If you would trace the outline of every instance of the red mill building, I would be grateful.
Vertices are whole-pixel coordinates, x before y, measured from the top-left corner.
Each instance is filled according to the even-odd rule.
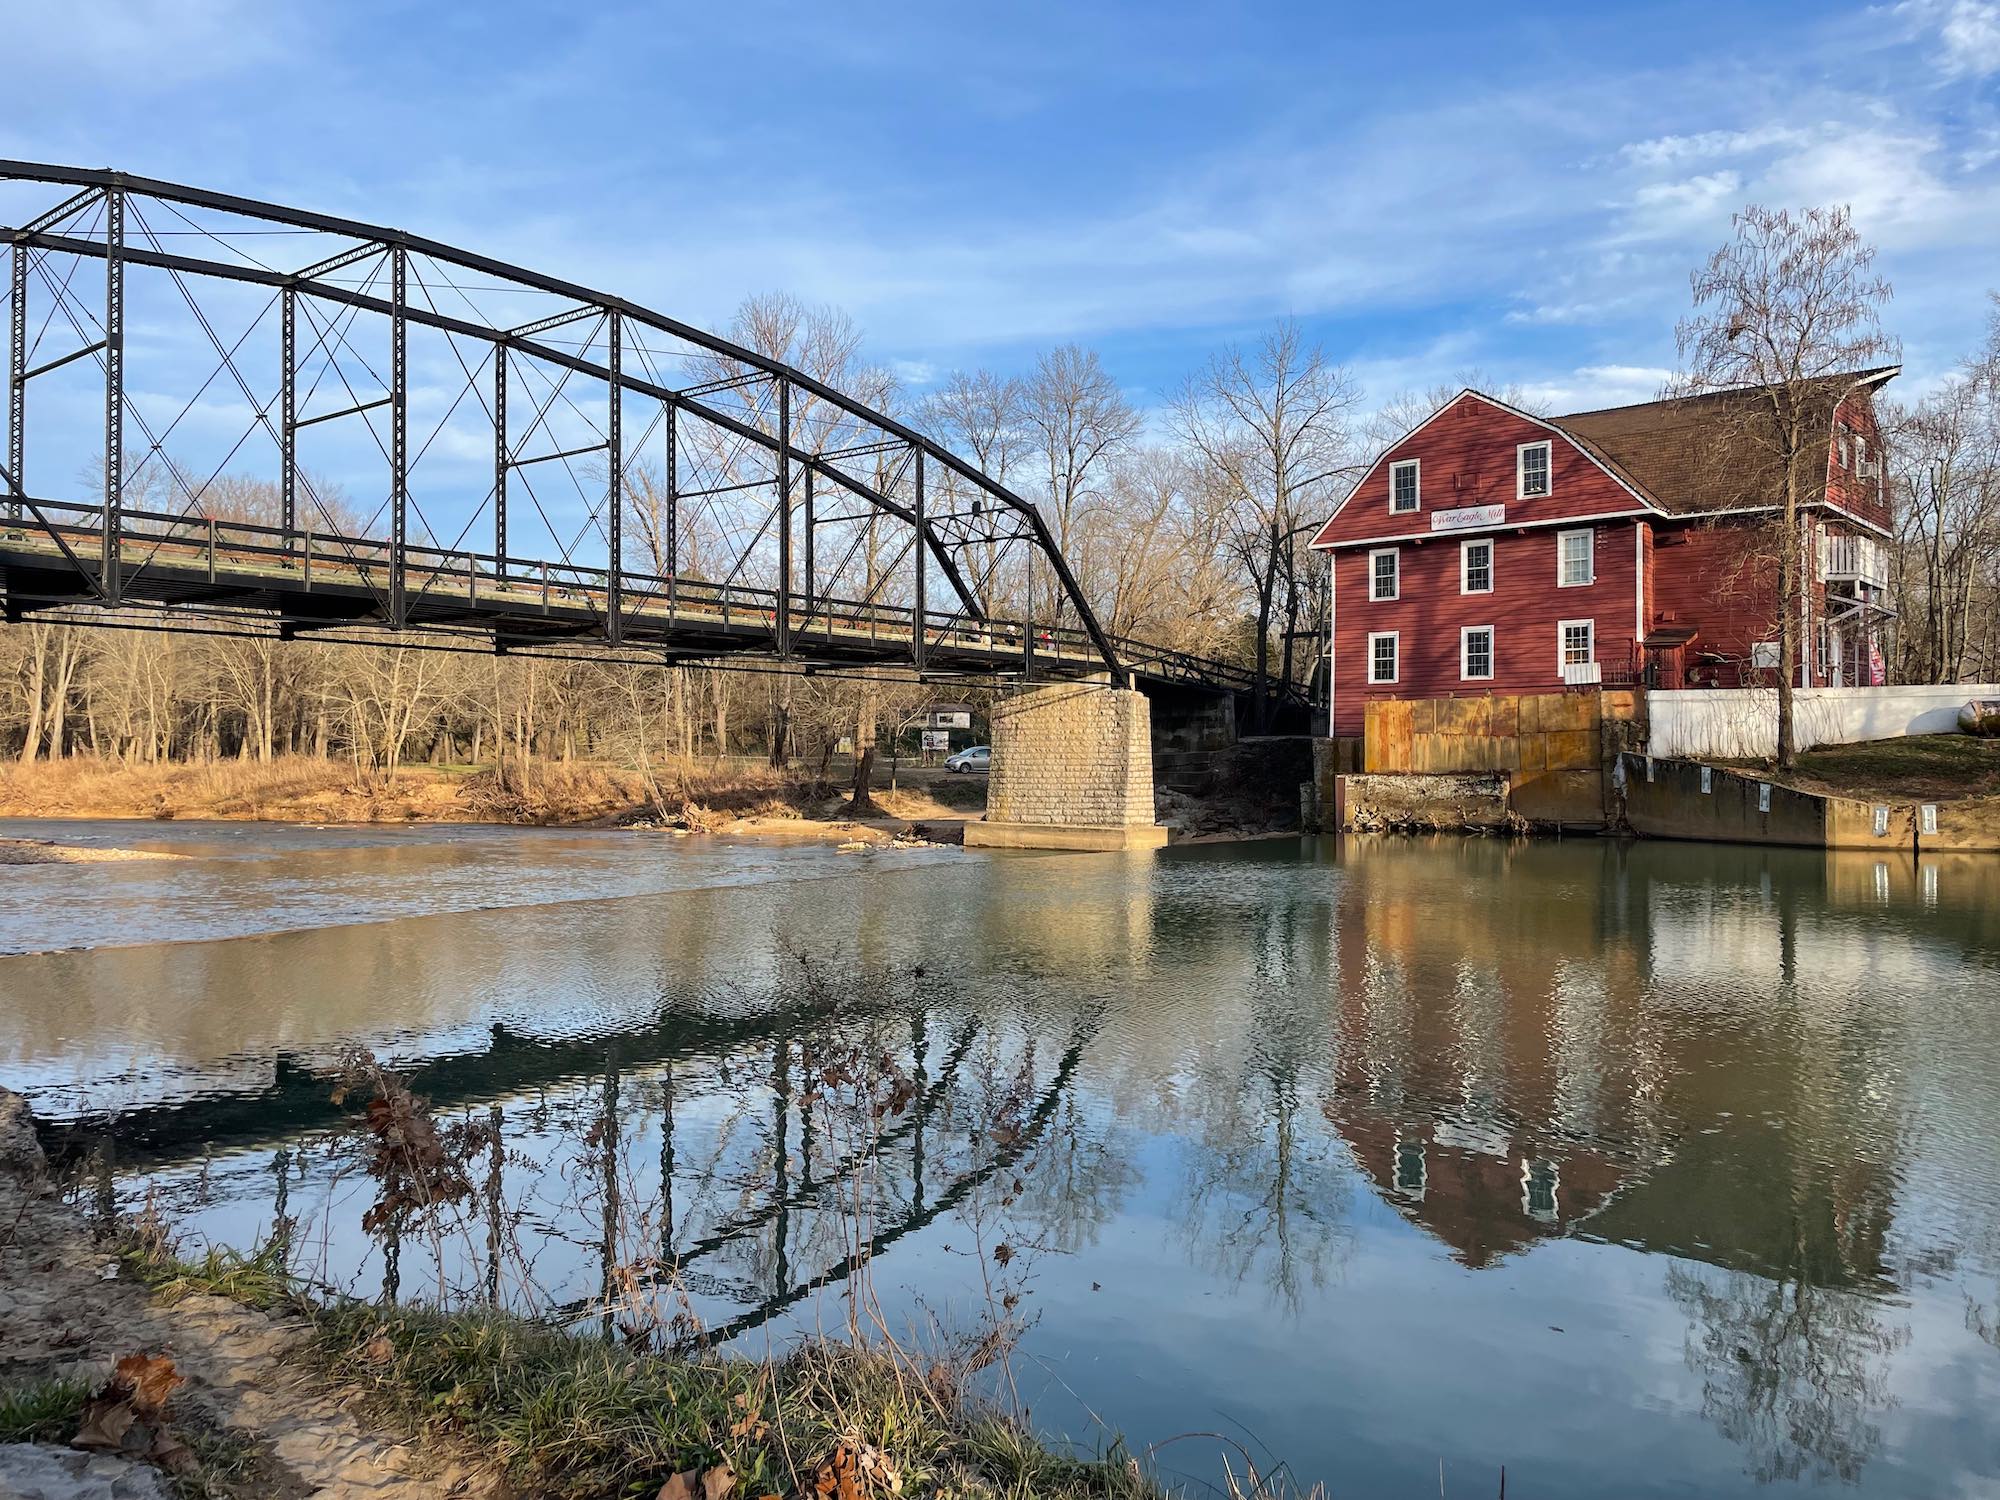
[[[1380,454],[1311,543],[1331,556],[1333,607],[1330,672],[1333,734],[1360,735],[1369,699],[1540,692],[1587,684],[1645,682],[1658,687],[1768,685],[1776,670],[1777,571],[1769,527],[1783,500],[1782,470],[1746,429],[1764,392],[1753,388],[1542,419],[1466,389]],[[1802,504],[1809,586],[1801,608],[1800,685],[1870,685],[1883,681],[1875,629],[1887,614],[1883,541],[1891,535],[1873,393],[1898,371],[1889,367],[1822,379],[1811,392],[1816,427],[1823,416],[1826,462]]]

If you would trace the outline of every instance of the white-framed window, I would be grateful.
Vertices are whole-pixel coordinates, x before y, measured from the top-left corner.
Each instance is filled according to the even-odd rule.
[[[1558,587],[1588,586],[1594,583],[1594,531],[1589,529],[1558,532]]]
[[[1494,542],[1491,538],[1461,541],[1461,594],[1477,594],[1492,593],[1494,586]]]
[[[1369,599],[1377,601],[1397,600],[1400,595],[1399,551],[1393,548],[1372,550],[1369,554]]]
[[[1594,620],[1564,620],[1558,624],[1558,676],[1563,676],[1567,668],[1594,662]]]
[[[1549,440],[1517,445],[1517,499],[1523,499],[1548,496],[1552,491],[1552,445]]]
[[[1420,460],[1412,459],[1392,463],[1389,468],[1390,492],[1390,512],[1397,514],[1414,512],[1420,509]]]
[[[1427,1178],[1424,1144],[1421,1140],[1405,1141],[1398,1135],[1395,1144],[1394,1189],[1400,1195],[1421,1200],[1425,1193]]]
[[[1460,637],[1461,679],[1466,681],[1489,680],[1494,677],[1495,633],[1492,625],[1461,627]]]
[[[1524,1212],[1530,1217],[1543,1222],[1556,1222],[1559,1212],[1559,1167],[1557,1163],[1524,1158],[1522,1170],[1522,1204]]]
[[[1396,684],[1399,679],[1399,637],[1397,632],[1376,632],[1368,635],[1368,681],[1372,684]]]

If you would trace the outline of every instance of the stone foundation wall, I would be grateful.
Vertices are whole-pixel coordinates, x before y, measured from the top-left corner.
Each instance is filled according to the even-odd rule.
[[[995,705],[991,718],[993,753],[986,808],[988,822],[1099,827],[1153,825],[1154,811],[1149,703],[1142,693],[1097,683],[1064,683],[1028,688],[1010,694]]]
[[[1346,775],[1341,826],[1354,831],[1397,830],[1500,830],[1510,827],[1508,777],[1504,772],[1461,774],[1432,774],[1410,773]]]

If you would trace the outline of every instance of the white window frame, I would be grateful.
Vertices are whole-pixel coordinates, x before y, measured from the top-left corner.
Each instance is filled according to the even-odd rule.
[[[1368,554],[1368,598],[1370,602],[1392,602],[1400,599],[1400,548],[1389,547],[1370,550]],[[1387,555],[1395,560],[1393,590],[1389,595],[1382,595],[1377,592],[1376,558]]]
[[[1400,681],[1400,649],[1399,632],[1395,631],[1369,633],[1367,639],[1367,680],[1370,685],[1397,685]],[[1385,679],[1376,675],[1376,642],[1385,639],[1393,643],[1395,673]]]
[[[1588,632],[1588,653],[1583,664],[1595,662],[1595,618],[1560,620],[1557,626],[1557,677],[1564,680],[1566,668],[1571,665],[1567,657],[1566,641],[1569,629],[1581,627]]]
[[[1517,445],[1517,500],[1547,498],[1553,495],[1553,440],[1544,439]],[[1525,489],[1525,458],[1528,451],[1537,448],[1545,450],[1547,457],[1545,468],[1547,487],[1536,495],[1530,495]]]
[[[1421,459],[1397,460],[1389,464],[1389,510],[1392,515],[1405,515],[1419,513],[1422,507],[1421,496]],[[1413,487],[1415,496],[1414,503],[1407,507],[1397,506],[1396,484],[1398,472],[1404,469],[1412,470],[1414,475]]]
[[[1494,626],[1487,624],[1461,627],[1459,653],[1461,681],[1492,681],[1497,667],[1497,632]],[[1471,635],[1482,632],[1487,636],[1488,671],[1483,674],[1472,674],[1469,669],[1469,639]]]
[[[1596,581],[1595,572],[1595,528],[1586,527],[1559,531],[1557,535],[1557,586],[1564,588],[1593,586]],[[1573,581],[1566,578],[1565,554],[1567,540],[1577,536],[1585,537],[1587,544],[1588,577]]]
[[[1460,541],[1461,562],[1460,573],[1462,595],[1486,595],[1494,592],[1497,579],[1497,547],[1494,538],[1474,538]],[[1469,555],[1471,549],[1479,546],[1487,547],[1487,586],[1483,589],[1474,589],[1469,586]]]

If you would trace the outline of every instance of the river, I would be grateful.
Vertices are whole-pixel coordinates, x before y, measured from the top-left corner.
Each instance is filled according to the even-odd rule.
[[[1568,1496],[1993,1493],[2000,1469],[2000,861],[1621,843],[1295,839],[1098,856],[878,850],[561,831],[0,822],[0,837],[62,837],[181,853],[183,860],[0,869],[0,1081],[24,1091],[128,1207],[150,1199],[187,1240],[254,1246],[286,1215],[294,1265],[335,1285],[412,1298],[493,1294],[595,1327],[610,1285],[615,1327],[650,1295],[660,1339],[700,1326],[752,1353],[849,1316],[839,1273],[858,1238],[874,1246],[868,1301],[891,1328],[968,1328],[1009,1297],[1027,1329],[1005,1375],[1042,1430],[1093,1446],[1214,1432],[1343,1496],[1454,1494]],[[462,1224],[385,1243],[357,1228],[372,1191],[330,1097],[332,1072],[355,1045],[407,1071],[449,1121],[500,1121],[505,1154],[476,1162]],[[868,1056],[908,1088],[874,1123],[833,1111],[835,1059]],[[1211,1437],[1158,1448],[1166,1473],[1214,1481],[1222,1450]]]

